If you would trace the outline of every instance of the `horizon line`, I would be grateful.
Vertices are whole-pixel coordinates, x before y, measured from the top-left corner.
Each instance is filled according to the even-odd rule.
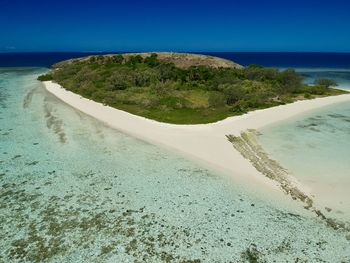
[[[136,50],[122,51],[111,50],[107,51],[76,51],[72,50],[64,51],[43,51],[45,50],[39,51],[16,51],[13,50],[9,51],[0,51],[0,54],[29,53],[150,53],[163,52],[184,53],[333,53],[346,54],[350,54],[350,51],[199,51],[191,50],[171,51],[155,51],[157,50],[149,51]]]

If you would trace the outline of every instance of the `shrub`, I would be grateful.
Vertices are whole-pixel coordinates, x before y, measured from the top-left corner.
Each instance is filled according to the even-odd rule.
[[[312,97],[313,96],[309,93],[307,91],[304,95],[304,98],[307,99],[311,99]]]
[[[143,62],[143,60],[142,56],[138,55],[134,56],[135,55],[132,55],[128,57],[127,64],[133,66],[135,65]]]
[[[315,80],[314,84],[320,86],[327,88],[331,87],[332,86],[337,86],[337,82],[331,79],[324,78],[320,78]]]
[[[148,66],[152,67],[155,67],[159,65],[160,62],[159,61],[157,57],[158,55],[156,53],[152,53],[148,58],[147,56],[144,60],[144,64],[145,62]]]
[[[316,95],[324,95],[327,91],[328,88],[323,86],[309,86],[305,92],[308,93]]]
[[[115,71],[106,82],[106,87],[107,85],[108,89],[113,91],[118,90],[124,90],[132,86],[130,83],[132,80],[132,76],[129,74],[124,73],[126,72],[120,71]]]
[[[246,113],[247,112],[246,108],[247,108],[246,102],[244,101],[240,101],[238,102],[232,106],[232,112],[237,113],[235,114],[239,114]]]
[[[204,66],[191,66],[187,71],[187,79],[190,81],[206,81],[212,78],[211,70],[208,67]]]
[[[42,75],[37,78],[39,81],[48,81],[53,80],[53,76],[50,74],[44,74],[46,75]]]
[[[303,82],[303,77],[300,75],[296,73],[294,69],[288,69],[286,70],[281,72],[279,76],[279,79],[281,84],[282,92],[286,92],[295,93],[299,92],[303,87],[302,80]]]
[[[176,88],[176,82],[167,80],[169,81],[162,82],[158,82],[152,85],[151,88],[152,91],[159,96],[163,96],[169,94],[173,90]]]
[[[226,101],[225,100],[225,95],[219,92],[212,92],[209,94],[208,101],[209,107],[219,107],[224,106]]]
[[[89,83],[83,83],[80,88],[79,91],[80,89],[80,94],[87,97],[91,97],[91,95],[95,92],[96,88],[91,82],[87,82]]]
[[[264,68],[259,66],[251,65],[249,67],[244,70],[245,76],[247,79],[252,80],[262,81],[267,80],[271,80],[276,79],[276,78],[278,75],[279,74],[277,69],[269,68]]]
[[[161,63],[160,65],[159,63],[158,69],[159,71],[158,78],[160,81],[164,81],[172,79],[176,80],[177,76],[176,77],[175,65],[172,63]]]
[[[94,56],[90,56],[89,59],[90,64],[91,63],[95,63],[96,61],[96,57]]]
[[[149,84],[150,80],[149,76],[146,74],[139,72],[135,72],[135,74],[133,76],[135,86],[142,87],[147,86]]]
[[[245,94],[245,92],[243,88],[239,85],[231,84],[225,84],[220,86],[219,88],[224,91],[223,92],[226,98],[226,102],[228,105],[232,105],[243,98]]]
[[[97,55],[96,57],[95,55],[96,62],[100,63],[101,64],[105,62],[105,56],[101,55]]]
[[[112,61],[117,64],[122,64],[124,62],[124,58],[123,56],[119,54],[120,55],[115,55],[112,57]]]

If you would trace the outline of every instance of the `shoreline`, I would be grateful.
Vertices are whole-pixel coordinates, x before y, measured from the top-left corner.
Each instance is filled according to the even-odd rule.
[[[350,94],[341,95],[300,101],[285,105],[250,112],[244,115],[229,117],[223,120],[213,123],[208,124],[182,125],[163,123],[152,120],[104,105],[82,97],[79,95],[66,90],[59,85],[50,81],[43,82],[43,84],[47,91],[74,108],[105,123],[109,126],[120,131],[137,138],[175,151],[196,161],[211,169],[219,171],[243,183],[247,186],[258,191],[263,191],[269,188],[272,195],[285,196],[281,190],[278,183],[267,178],[262,174],[246,159],[235,149],[226,137],[228,135],[240,135],[240,133],[250,129],[259,129],[263,127],[295,116],[316,109],[333,104],[350,101]],[[300,184],[295,178],[291,178],[295,186],[307,195],[311,192],[306,186]]]

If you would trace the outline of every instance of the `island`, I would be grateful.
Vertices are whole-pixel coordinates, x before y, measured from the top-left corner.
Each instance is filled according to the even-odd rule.
[[[312,86],[303,84],[303,78],[292,69],[282,70],[252,65],[245,67],[231,61],[215,57],[196,54],[159,52],[157,53],[136,53],[109,55],[100,55],[68,60],[53,65],[50,73],[39,77],[39,80],[52,80],[67,89],[84,97],[106,105],[157,121],[176,124],[191,124],[210,123],[225,119],[230,116],[240,115],[250,111],[281,105],[301,100],[346,93],[345,91],[329,88],[334,82],[327,80],[319,80]]]
[[[268,188],[268,193],[278,199],[291,197],[313,212],[330,226],[335,229],[347,227],[342,223],[325,216],[323,210],[325,206],[320,200],[314,200],[307,185],[302,184],[275,161],[271,159],[257,141],[255,135],[257,130],[265,126],[317,108],[337,103],[350,101],[350,95],[347,91],[330,88],[336,83],[325,79],[317,80],[314,85],[303,84],[303,78],[292,69],[282,71],[254,65],[243,67],[233,62],[208,56],[193,54],[163,53],[140,53],[138,54],[125,54],[93,56],[65,61],[53,65],[52,70],[38,78],[49,92],[76,109],[101,121],[111,127],[139,139],[177,152],[198,162],[208,169],[213,169],[234,178],[238,182],[255,191]],[[281,196],[281,190],[286,194]]]

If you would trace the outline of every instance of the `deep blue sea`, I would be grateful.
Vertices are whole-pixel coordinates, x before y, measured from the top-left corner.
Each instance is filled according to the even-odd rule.
[[[256,64],[271,67],[275,67],[284,68],[288,67],[299,68],[322,68],[345,69],[350,69],[350,53],[312,53],[280,52],[199,52],[202,54],[206,54],[220,57],[232,60],[242,65],[246,66],[252,64]],[[47,67],[57,62],[71,58],[75,58],[95,54],[107,54],[105,53],[69,52],[38,52],[36,53],[0,53],[0,67],[22,67],[26,66]]]
[[[252,64],[256,64],[268,67],[275,67],[280,69],[293,68],[304,77],[304,82],[307,84],[313,84],[316,79],[321,78],[327,78],[335,80],[339,88],[350,90],[350,53],[312,53],[280,52],[229,52],[227,53],[207,53],[207,54],[232,60],[242,65],[246,66]]]

